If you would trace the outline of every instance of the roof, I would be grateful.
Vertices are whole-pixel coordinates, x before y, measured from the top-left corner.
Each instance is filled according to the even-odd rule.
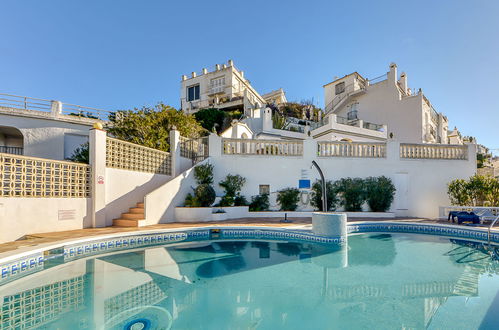
[[[331,84],[338,82],[338,81],[353,75],[356,75],[362,78],[363,79],[364,79],[358,72],[354,72],[350,74],[348,74],[331,82],[324,85],[322,86],[325,87]]]

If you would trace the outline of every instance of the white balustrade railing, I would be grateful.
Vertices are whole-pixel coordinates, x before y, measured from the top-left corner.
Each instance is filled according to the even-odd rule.
[[[386,143],[375,143],[353,142],[331,141],[322,141],[317,143],[318,149],[318,157],[347,157],[370,158],[386,158]]]
[[[400,146],[400,158],[411,159],[434,159],[457,160],[468,160],[468,145],[449,145],[427,144],[406,144],[402,143]]]
[[[170,153],[121,140],[107,137],[106,142],[106,167],[135,171],[171,175],[171,158]]]
[[[247,139],[230,139],[224,138],[222,141],[222,153],[226,155],[257,155],[280,156],[303,156],[303,141],[271,140]]]
[[[90,197],[90,166],[86,164],[65,161],[61,161],[16,155],[8,154],[0,154],[0,197],[27,197],[50,198],[86,198]]]

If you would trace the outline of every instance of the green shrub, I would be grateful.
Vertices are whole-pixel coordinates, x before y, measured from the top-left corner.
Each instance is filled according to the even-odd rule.
[[[386,212],[390,207],[393,201],[395,192],[396,191],[395,187],[390,179],[384,176],[378,177],[369,177],[364,180],[365,184],[367,202],[372,212]]]
[[[199,165],[194,168],[194,176],[196,181],[198,185],[194,190],[194,195],[189,193],[186,197],[185,202],[185,206],[192,207],[207,207],[211,206],[214,202],[216,197],[216,193],[211,185],[213,182],[213,165],[209,164],[202,164],[204,165]]]
[[[448,184],[448,195],[452,205],[456,205],[463,206],[471,205],[471,197],[468,191],[468,184],[466,180],[462,179],[456,179]]]
[[[226,191],[220,202],[220,206],[232,206],[235,204],[235,200],[245,183],[246,179],[239,175],[233,175],[229,174],[223,181],[219,182],[219,185]]]
[[[251,202],[249,206],[249,210],[254,212],[259,211],[266,211],[268,210],[270,205],[269,202],[269,195],[267,194],[262,194],[254,196],[251,198]]]
[[[194,168],[194,176],[198,185],[205,184],[211,185],[213,182],[213,170],[214,166],[211,164],[201,164],[203,165],[199,165]]]
[[[334,185],[340,197],[340,204],[344,207],[345,211],[362,211],[362,206],[366,199],[365,187],[364,180],[360,178],[343,178],[337,181],[336,181]]]
[[[323,212],[322,207],[323,203],[322,202],[322,182],[317,179],[312,186],[312,190],[310,204],[315,208]],[[327,201],[327,205],[328,211],[336,209],[336,205],[338,202],[336,191],[334,185],[332,181],[327,181],[326,184]]]
[[[234,206],[247,206],[248,204],[248,202],[244,195],[240,195],[239,194],[235,197],[234,202]]]
[[[278,192],[277,199],[277,201],[280,205],[280,209],[283,211],[294,211],[296,210],[298,206],[299,198],[300,191],[296,188],[287,188]]]
[[[454,180],[448,184],[448,195],[453,205],[468,206],[489,206],[494,207],[499,206],[499,179],[486,176],[474,175],[467,180],[459,179]]]
[[[215,191],[211,185],[207,184],[200,184],[194,191],[194,197],[197,204],[201,207],[207,207],[211,206],[214,202],[216,197],[216,195]]]

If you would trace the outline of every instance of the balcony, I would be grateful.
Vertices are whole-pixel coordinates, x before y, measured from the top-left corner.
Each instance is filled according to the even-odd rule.
[[[334,115],[328,115],[323,120],[312,132],[313,136],[326,134],[328,131],[343,132],[346,134],[363,135],[361,136],[378,139],[387,139],[387,129],[386,125],[372,123],[358,119],[350,119]]]
[[[2,146],[1,146],[0,147],[0,153],[5,153],[17,155],[23,155],[23,147]]]

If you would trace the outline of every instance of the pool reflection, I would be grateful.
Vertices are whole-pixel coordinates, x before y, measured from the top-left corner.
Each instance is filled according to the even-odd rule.
[[[32,328],[36,327],[85,329],[92,328],[120,329],[132,326],[136,322],[147,322],[152,329],[156,325],[166,328],[171,325],[176,329],[252,329],[299,328],[306,324],[307,328],[324,328],[367,327],[383,315],[383,328],[425,328],[429,326],[440,308],[452,297],[477,297],[480,275],[497,274],[497,265],[484,251],[463,241],[433,238],[425,245],[409,236],[373,235],[350,237],[347,247],[265,241],[219,241],[188,244],[111,254],[58,266],[0,287],[1,315],[0,328]]]

